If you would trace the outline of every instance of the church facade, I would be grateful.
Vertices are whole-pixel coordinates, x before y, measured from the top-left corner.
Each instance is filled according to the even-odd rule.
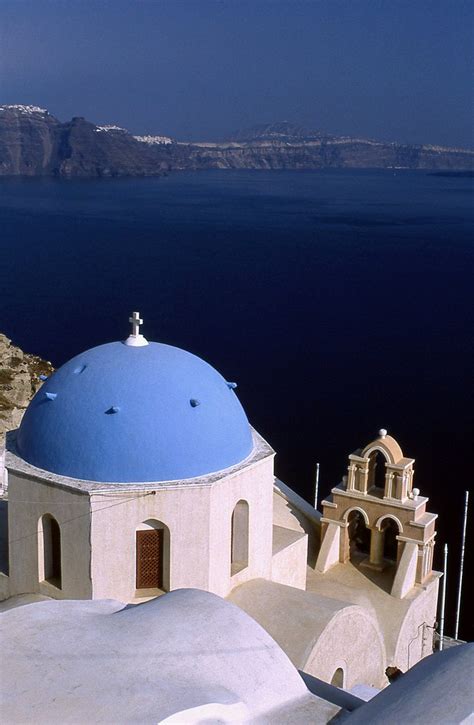
[[[248,459],[224,472],[181,481],[121,484],[116,483],[98,484],[40,472],[11,451],[9,455],[9,509],[10,529],[18,531],[37,531],[37,535],[10,540],[10,585],[13,593],[35,592],[63,599],[108,598],[129,601],[181,588],[194,587],[225,596],[237,585],[254,578],[272,579],[272,538],[273,450],[254,432],[254,447]],[[305,586],[307,534],[300,535],[298,568],[285,567],[282,561],[285,553],[279,552],[277,566],[280,580],[284,571],[288,571],[285,583]],[[15,437],[10,435],[10,446],[15,446]],[[36,501],[25,505],[32,497],[33,490]]]
[[[1,599],[29,593],[58,600],[111,599],[135,604],[183,588],[200,589],[226,598],[247,612],[269,632],[298,668],[346,689],[361,683],[379,688],[386,684],[388,667],[404,671],[432,652],[439,575],[431,570],[436,517],[425,510],[427,501],[413,485],[413,460],[405,458],[397,442],[382,429],[376,439],[350,456],[348,473],[323,504],[323,516],[273,475],[274,450],[251,427],[234,391],[236,386],[194,355],[170,346],[148,342],[139,332],[140,317],[134,312],[132,334],[123,342],[111,343],[88,350],[64,365],[46,381],[30,404],[18,430],[8,435],[6,466],[8,470],[9,572],[0,576]]]

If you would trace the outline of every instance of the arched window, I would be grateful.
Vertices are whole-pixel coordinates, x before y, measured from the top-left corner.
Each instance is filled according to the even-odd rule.
[[[170,535],[168,527],[161,522],[153,519],[144,522],[138,526],[135,533],[136,557],[136,589],[158,589],[166,591],[170,591]]]
[[[351,560],[361,554],[367,555],[370,551],[370,530],[366,525],[364,517],[360,511],[354,510],[349,513],[348,519],[349,552]]]
[[[241,500],[236,505],[232,513],[231,526],[231,575],[235,574],[248,566],[249,546],[249,507],[247,501]]]
[[[386,469],[385,467],[387,462],[385,457],[381,452],[377,450],[370,454],[369,459],[368,490],[373,487],[384,489],[385,487],[385,477]]]
[[[39,577],[40,581],[46,581],[58,588],[62,587],[61,564],[61,536],[59,524],[51,514],[46,514],[41,517],[39,524]]]
[[[8,514],[7,501],[0,500],[0,572],[8,576],[9,574],[9,551],[8,522]]]
[[[330,684],[334,686],[339,688],[343,688],[344,684],[344,672],[342,668],[337,668],[334,673]]]

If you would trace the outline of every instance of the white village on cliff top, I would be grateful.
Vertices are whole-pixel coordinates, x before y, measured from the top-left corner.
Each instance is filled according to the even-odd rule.
[[[78,355],[47,378],[29,405],[17,430],[7,433],[3,484],[8,520],[8,556],[0,576],[2,667],[2,718],[4,722],[209,722],[327,723],[331,721],[409,723],[472,722],[472,645],[463,645],[432,654],[440,574],[432,570],[436,515],[427,510],[428,501],[414,485],[414,463],[386,430],[349,455],[347,473],[322,504],[322,514],[274,476],[272,448],[250,425],[232,384],[202,359],[175,347],[147,341],[140,331],[141,318],[134,312],[131,333],[125,341],[105,344]]]

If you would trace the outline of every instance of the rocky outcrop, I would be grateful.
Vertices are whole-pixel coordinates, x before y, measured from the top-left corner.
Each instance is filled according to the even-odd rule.
[[[107,177],[161,175],[167,168],[167,163],[162,167],[157,148],[141,143],[125,130],[115,126],[98,126],[78,116],[66,123],[61,123],[44,109],[27,106],[0,106],[0,175],[80,177]]]
[[[115,127],[99,127],[80,117],[76,117],[56,129],[55,147],[50,171],[57,176],[105,177],[158,175],[163,172],[159,162],[146,144],[141,143],[125,130]]]
[[[0,175],[14,175],[35,176],[50,173],[51,161],[55,139],[55,131],[60,122],[49,114],[47,110],[32,106],[0,106]]]
[[[263,124],[235,134],[228,140],[222,142],[178,143],[166,136],[134,136],[124,129],[114,125],[99,126],[77,116],[67,123],[61,123],[43,108],[18,106],[0,106],[0,175],[46,175],[64,177],[107,177],[160,175],[169,171],[192,169],[314,169],[337,168],[398,168],[436,170],[472,170],[474,166],[474,151],[430,146],[415,146],[346,137],[339,137],[287,123]]]
[[[4,335],[0,333],[0,450],[3,445],[4,435],[7,431],[18,427],[24,412],[32,397],[43,383],[39,376],[44,375],[49,376],[54,370],[52,365],[37,356],[25,353],[19,348],[11,344],[10,340]]]

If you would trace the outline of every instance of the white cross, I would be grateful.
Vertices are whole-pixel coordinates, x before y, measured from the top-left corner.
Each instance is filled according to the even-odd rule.
[[[129,321],[132,325],[132,332],[126,340],[124,341],[126,345],[136,347],[140,347],[145,346],[149,344],[145,337],[140,333],[140,325],[144,324],[140,316],[139,312],[133,312],[131,318],[130,316]]]
[[[140,334],[139,329],[140,325],[144,324],[143,323],[143,319],[140,318],[140,316],[139,312],[133,312],[132,317],[129,318],[129,321],[132,325],[132,335],[137,336]]]

